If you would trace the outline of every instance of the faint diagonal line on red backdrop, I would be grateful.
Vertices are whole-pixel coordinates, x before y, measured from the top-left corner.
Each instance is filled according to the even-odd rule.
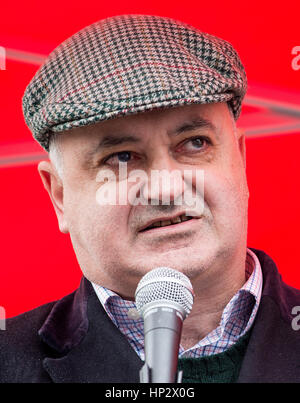
[[[33,164],[38,162],[44,159],[48,159],[47,154],[24,154],[26,155],[10,156],[0,157],[0,168],[13,166],[14,167],[20,165],[29,164]]]
[[[44,62],[47,57],[46,55],[24,51],[18,50],[17,49],[5,48],[6,50],[6,58],[9,60],[32,64],[36,65],[40,65]]]
[[[279,124],[275,125],[255,126],[253,127],[245,130],[246,137],[261,137],[267,135],[273,135],[284,134],[300,132],[300,123],[292,123],[290,124]]]
[[[0,143],[0,168],[16,166],[20,166],[26,164],[34,164],[44,159],[48,159],[48,154],[33,140],[29,140],[27,141],[23,141],[8,143]]]
[[[291,116],[299,117],[300,120],[300,103],[299,105],[292,103],[280,100],[269,99],[261,96],[255,96],[247,94],[245,98],[245,103],[249,105],[263,107],[271,110],[275,112]]]

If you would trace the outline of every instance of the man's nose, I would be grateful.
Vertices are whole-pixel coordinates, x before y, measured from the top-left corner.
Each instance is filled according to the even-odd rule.
[[[148,200],[148,203],[153,205],[168,204],[176,201],[181,202],[185,184],[184,185],[183,171],[170,155],[166,153],[167,154],[157,156],[152,162],[148,172],[147,179],[142,188],[142,195],[145,200]]]

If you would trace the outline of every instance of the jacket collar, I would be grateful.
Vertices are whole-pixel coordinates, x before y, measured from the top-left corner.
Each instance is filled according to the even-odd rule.
[[[43,341],[60,354],[65,354],[80,343],[87,332],[88,328],[87,305],[88,300],[91,294],[91,290],[89,286],[89,282],[83,277],[79,287],[75,292],[66,296],[54,304],[54,305],[49,315],[43,325],[38,332]]]
[[[83,278],[78,290],[57,302],[39,331],[40,338],[51,348],[50,355],[43,360],[43,366],[53,381],[58,383],[65,382],[111,382],[112,378],[116,382],[139,382],[139,370],[143,363],[129,344],[125,337],[116,327],[108,317],[100,304],[91,284],[87,279]]]
[[[264,282],[260,304],[252,330],[249,342],[239,375],[238,382],[242,383],[247,382],[253,382],[257,383],[261,382],[299,382],[300,343],[299,332],[292,329],[292,318],[291,311],[294,306],[300,305],[300,292],[282,282],[281,277],[274,262],[268,255],[261,251],[252,249],[260,261],[263,273]]]

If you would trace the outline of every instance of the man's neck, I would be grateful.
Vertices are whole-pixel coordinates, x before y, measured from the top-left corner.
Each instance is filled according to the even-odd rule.
[[[181,344],[185,350],[192,347],[198,342],[219,326],[224,309],[228,303],[235,294],[245,283],[245,263],[240,265],[239,269],[229,271],[227,275],[224,271],[217,276],[216,275],[206,276],[203,272],[203,281],[199,280],[196,287],[194,287],[195,297],[192,311],[183,323],[183,327],[181,340]],[[212,284],[211,281],[210,276],[214,279]]]

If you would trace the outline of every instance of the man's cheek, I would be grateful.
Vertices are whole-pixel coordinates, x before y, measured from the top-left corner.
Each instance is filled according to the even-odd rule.
[[[236,190],[234,183],[221,173],[217,172],[211,172],[207,170],[204,173],[204,197],[205,203],[209,209],[215,209],[222,210],[227,208],[232,202],[231,200]]]
[[[102,206],[96,205],[95,209],[91,211],[91,221],[94,223],[95,231],[100,234],[102,238],[108,237],[110,239],[114,237],[116,241],[120,240],[120,235],[124,236],[124,232],[126,231],[127,227],[128,215],[128,211],[127,206],[109,206],[111,205]]]

